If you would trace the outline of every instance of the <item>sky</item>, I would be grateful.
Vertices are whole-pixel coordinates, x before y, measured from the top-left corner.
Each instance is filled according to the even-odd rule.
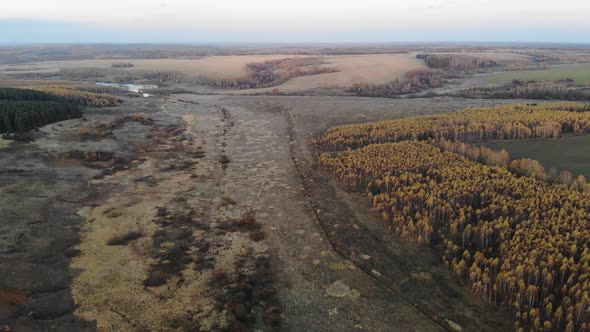
[[[445,42],[482,41],[586,43],[590,41],[590,0],[415,0],[164,0],[0,0],[0,44],[45,43],[237,43],[360,42]]]

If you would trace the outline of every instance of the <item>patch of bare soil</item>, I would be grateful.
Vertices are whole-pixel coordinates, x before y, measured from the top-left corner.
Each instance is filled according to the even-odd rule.
[[[15,313],[18,309],[29,301],[29,296],[28,292],[23,290],[9,289],[0,290],[0,314],[8,314]]]

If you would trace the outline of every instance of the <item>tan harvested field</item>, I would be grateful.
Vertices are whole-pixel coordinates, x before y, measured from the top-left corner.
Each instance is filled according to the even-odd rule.
[[[299,77],[290,81],[283,85],[284,89],[294,88],[299,89],[321,87],[333,85],[348,86],[358,82],[362,82],[385,83],[401,76],[408,71],[414,69],[425,68],[425,65],[413,56],[402,54],[377,54],[373,55],[333,56],[326,59],[336,67],[340,69],[340,72],[304,77]]]
[[[107,60],[86,60],[64,61],[55,61],[14,65],[0,65],[0,71],[4,74],[43,73],[52,73],[57,72],[61,69],[80,68],[100,68],[107,69],[111,68],[112,64],[121,62],[132,63],[135,67],[127,68],[119,68],[115,70],[124,71],[180,71],[189,76],[198,77],[200,76],[213,79],[230,78],[234,78],[245,74],[245,65],[254,62],[258,62],[289,57],[298,57],[298,55],[246,55],[244,56],[217,56],[205,57],[198,59],[137,59]]]
[[[373,54],[365,55],[324,56],[324,59],[340,70],[339,72],[309,76],[305,76],[294,78],[277,87],[260,89],[252,89],[237,91],[233,93],[245,94],[262,93],[277,88],[282,92],[292,93],[317,89],[338,88],[349,87],[355,83],[368,82],[378,84],[386,83],[400,77],[405,73],[411,70],[418,69],[426,67],[423,63],[415,58],[415,55],[403,54]]]
[[[199,76],[211,79],[223,79],[240,77],[246,73],[245,66],[249,63],[280,59],[288,57],[299,57],[296,55],[247,55],[245,56],[215,56],[192,60],[169,59],[161,60],[134,60],[129,62],[134,64],[136,70],[158,70],[181,71],[190,76]]]

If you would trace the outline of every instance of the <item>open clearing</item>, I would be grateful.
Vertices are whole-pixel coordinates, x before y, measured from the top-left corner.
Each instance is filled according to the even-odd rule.
[[[494,150],[506,149],[513,159],[529,158],[539,161],[546,169],[555,168],[560,171],[571,171],[575,176],[582,175],[590,179],[590,156],[587,149],[590,145],[590,135],[584,135],[582,136],[569,136],[556,139],[520,140],[491,141],[481,144]]]
[[[121,107],[87,111],[84,120],[73,120],[44,127],[33,144],[14,143],[0,151],[1,213],[12,217],[1,220],[0,229],[9,229],[0,239],[1,268],[18,273],[0,275],[0,290],[17,288],[26,295],[15,310],[0,313],[0,322],[18,329],[44,329],[79,330],[83,327],[127,331],[164,330],[215,330],[213,326],[228,326],[233,316],[248,320],[252,329],[274,331],[267,324],[281,322],[280,330],[307,331],[361,330],[374,331],[408,330],[429,331],[453,330],[460,326],[465,331],[491,331],[510,328],[511,323],[505,312],[480,302],[451,278],[440,260],[439,249],[409,243],[384,230],[379,218],[371,214],[363,194],[345,192],[318,169],[316,150],[308,144],[311,137],[334,125],[450,111],[465,107],[506,103],[510,101],[422,99],[400,100],[349,97],[247,96],[212,96],[186,94],[127,99]],[[111,137],[79,140],[79,128],[113,120],[114,116],[140,112],[153,119],[144,123],[128,123],[114,129]],[[244,308],[221,302],[243,274],[254,283],[251,318],[243,316]],[[114,155],[116,168],[110,172],[105,162],[86,165],[63,153],[82,150]],[[236,220],[255,215],[256,229],[241,229]],[[260,259],[268,259],[261,275],[250,274]]]
[[[590,64],[584,63],[585,64],[555,65],[548,69],[538,70],[528,70],[498,73],[487,76],[486,80],[491,83],[508,83],[514,80],[557,80],[569,78],[579,83],[586,84],[590,83]]]

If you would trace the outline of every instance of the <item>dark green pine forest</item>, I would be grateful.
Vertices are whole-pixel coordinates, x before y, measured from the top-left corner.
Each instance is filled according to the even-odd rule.
[[[11,133],[22,133],[39,128],[45,125],[65,120],[79,118],[83,115],[79,104],[51,94],[39,91],[25,89],[7,88],[0,88],[0,133],[10,134]]]

